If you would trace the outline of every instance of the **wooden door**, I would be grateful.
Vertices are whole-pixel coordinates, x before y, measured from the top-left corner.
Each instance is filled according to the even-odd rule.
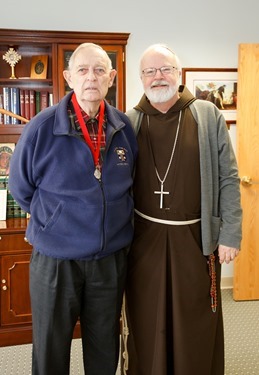
[[[234,263],[234,275],[233,296],[235,300],[254,300],[259,299],[259,44],[240,44],[239,49],[238,79],[237,112],[237,155],[239,167],[239,174],[241,178],[241,200],[243,211],[243,237],[241,247],[241,251]]]

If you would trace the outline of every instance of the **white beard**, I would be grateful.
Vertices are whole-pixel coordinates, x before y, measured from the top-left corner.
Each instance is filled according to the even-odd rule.
[[[178,84],[173,85],[175,86],[165,86],[161,88],[158,91],[157,88],[154,92],[153,89],[151,87],[146,89],[145,92],[146,95],[150,101],[150,102],[157,103],[163,103],[169,101],[178,91]],[[163,81],[157,81],[153,82],[153,88],[155,83],[156,86],[157,85],[162,83],[163,85]]]

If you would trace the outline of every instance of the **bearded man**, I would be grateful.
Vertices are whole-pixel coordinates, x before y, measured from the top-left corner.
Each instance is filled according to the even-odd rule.
[[[127,373],[131,375],[224,375],[224,341],[222,311],[220,288],[221,266],[223,262],[229,263],[238,255],[241,241],[241,215],[239,182],[237,165],[224,117],[218,108],[211,102],[196,99],[185,86],[179,85],[181,72],[179,57],[168,47],[160,44],[150,46],[142,55],[140,63],[140,75],[145,93],[136,107],[127,113],[136,131],[139,150],[135,173],[134,189],[135,211],[135,233],[130,252],[126,288],[126,309],[129,328],[128,347],[129,368]]]

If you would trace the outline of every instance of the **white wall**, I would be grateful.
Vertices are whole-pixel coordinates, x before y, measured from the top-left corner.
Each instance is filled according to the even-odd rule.
[[[138,61],[143,50],[151,44],[159,42],[167,43],[179,55],[183,67],[237,68],[238,60],[238,43],[259,43],[258,13],[259,9],[258,0],[248,0],[241,2],[234,0],[218,0],[214,2],[202,0],[171,1],[165,0],[127,0],[104,0],[95,1],[83,0],[46,0],[38,3],[32,0],[1,0],[1,15],[0,28],[6,28],[44,30],[57,30],[115,32],[129,32],[130,36],[127,47],[126,102],[127,109],[137,104],[142,94],[142,88],[138,74]],[[222,277],[231,277],[233,273],[233,264],[223,266]],[[235,148],[235,125],[230,131],[232,141]]]

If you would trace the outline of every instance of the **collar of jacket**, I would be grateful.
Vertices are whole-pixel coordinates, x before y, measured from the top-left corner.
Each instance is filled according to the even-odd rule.
[[[68,135],[70,132],[70,122],[69,118],[67,114],[67,107],[73,93],[72,91],[66,95],[56,106],[56,111],[54,123],[53,131],[55,135]],[[109,105],[107,101],[105,101],[105,111],[107,118],[107,125],[113,126],[114,130],[118,130],[125,126],[125,124],[122,120],[119,114],[115,108]]]

